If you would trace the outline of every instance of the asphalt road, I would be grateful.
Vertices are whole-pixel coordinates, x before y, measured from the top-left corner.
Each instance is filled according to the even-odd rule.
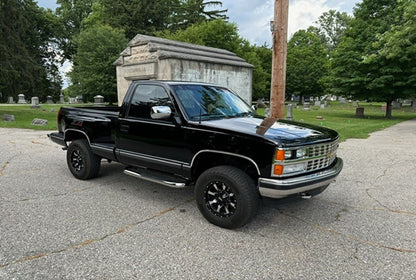
[[[89,181],[77,181],[67,170],[64,151],[47,139],[46,132],[14,129],[0,129],[0,279],[416,279],[416,120],[408,121],[374,134],[367,140],[352,139],[342,143],[338,153],[344,160],[344,169],[336,182],[320,195],[311,199],[282,204],[264,203],[255,219],[248,225],[238,230],[226,230],[210,224],[200,215],[194,202],[192,189],[172,189],[124,175],[122,165],[103,163],[100,177]]]

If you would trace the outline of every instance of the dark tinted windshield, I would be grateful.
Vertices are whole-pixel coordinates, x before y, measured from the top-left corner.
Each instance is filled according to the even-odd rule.
[[[188,118],[192,120],[223,118],[236,117],[250,115],[254,114],[253,110],[241,99],[228,90],[224,88],[206,85],[173,85],[172,87],[179,101],[183,107]]]

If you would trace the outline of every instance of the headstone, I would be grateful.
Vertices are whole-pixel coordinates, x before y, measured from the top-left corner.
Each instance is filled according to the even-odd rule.
[[[267,107],[265,103],[264,102],[264,98],[261,98],[257,100],[257,108],[265,108]]]
[[[104,104],[104,97],[100,95],[96,95],[95,97],[94,95],[94,105],[99,106],[103,106]]]
[[[81,96],[77,96],[76,99],[76,103],[83,103],[83,97]]]
[[[402,107],[402,103],[400,102],[393,101],[392,104],[392,109],[401,109]]]
[[[303,110],[309,111],[310,109],[310,103],[309,102],[305,102],[303,105]]]
[[[364,118],[364,109],[363,107],[360,107],[356,108],[356,118]]]
[[[49,104],[53,104],[54,103],[52,99],[52,96],[47,96],[47,100],[46,103]]]
[[[60,95],[59,98],[60,96],[59,103],[62,104],[64,103],[64,97],[61,93]]]
[[[354,101],[353,103],[353,107],[358,108],[359,106],[359,105],[358,101]]]
[[[37,97],[32,97],[31,100],[31,106],[29,107],[34,108],[40,108],[39,102],[39,98]]]
[[[340,100],[340,104],[346,104],[346,99],[341,97],[339,100]]]
[[[19,94],[18,97],[18,102],[16,103],[21,104],[26,104],[26,100],[25,99],[24,94]]]
[[[326,107],[326,105],[324,104],[322,104],[320,105],[321,109],[325,109]]]
[[[319,106],[317,107],[321,106],[321,101],[317,100],[315,102],[315,106]]]
[[[15,116],[13,115],[7,114],[3,114],[2,117],[2,121],[15,121]]]
[[[328,105],[328,102],[326,100],[324,103],[325,109]]]
[[[46,126],[48,124],[48,120],[35,118],[34,120],[33,118],[31,125],[44,126]]]
[[[6,103],[11,104],[15,103],[13,97],[11,96],[8,97],[8,102]]]
[[[289,120],[294,120],[293,115],[293,104],[288,104],[287,109],[287,114],[286,119]]]

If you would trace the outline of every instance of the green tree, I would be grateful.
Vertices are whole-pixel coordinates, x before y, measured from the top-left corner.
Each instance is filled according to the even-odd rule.
[[[46,95],[56,95],[60,92],[61,80],[57,74],[56,53],[53,47],[55,35],[53,26],[56,24],[56,19],[50,10],[46,10],[39,8],[35,2],[30,0],[21,1],[15,0],[5,0],[0,2],[0,45],[0,99],[4,102],[8,95],[17,99],[17,94],[23,94],[28,98],[33,96],[46,97]]]
[[[387,60],[393,60],[397,62],[405,77],[402,91],[407,94],[407,93],[414,98],[413,106],[413,110],[416,111],[416,1],[412,0],[405,0],[400,2],[400,6],[398,8],[398,14],[390,31],[387,32],[378,37],[380,39],[375,44],[377,48],[381,48],[381,51],[368,58],[372,59],[379,55],[383,57]]]
[[[315,23],[319,26],[315,27],[310,27],[309,31],[315,32],[318,36],[323,44],[329,55],[333,52],[339,44],[344,34],[352,19],[347,13],[334,10],[329,10],[328,12],[324,12],[318,19]]]
[[[73,58],[73,69],[69,75],[73,84],[71,87],[72,94],[84,96],[84,100],[91,101],[92,97],[99,94],[105,97],[105,100],[111,103],[117,100],[116,73],[115,66],[111,64],[118,58],[121,51],[125,48],[127,41],[122,30],[113,28],[107,25],[96,25],[83,31],[75,38],[75,42],[77,51]]]
[[[299,96],[301,101],[304,96],[318,96],[322,95],[324,90],[322,80],[325,75],[327,75],[329,63],[328,57],[323,45],[316,34],[313,32],[302,30],[298,30],[293,36],[288,43],[287,58],[286,93]]]
[[[72,60],[72,56],[77,52],[73,43],[73,38],[78,35],[79,35],[83,28],[83,22],[92,12],[92,8],[94,4],[98,0],[56,0],[57,4],[59,5],[56,10],[56,14],[59,19],[61,28],[59,30],[59,46],[63,53],[63,58],[65,59]]]
[[[392,118],[391,106],[393,101],[399,98],[403,98],[409,95],[406,89],[407,80],[406,71],[407,66],[396,59],[392,59],[385,55],[380,55],[383,48],[379,42],[379,37],[387,32],[391,31],[397,17],[401,17],[401,10],[397,1],[383,0],[364,0],[362,3],[358,4],[354,12],[355,17],[351,22],[350,28],[346,32],[343,40],[335,52],[332,60],[331,87],[337,94],[350,96],[356,99],[378,101],[383,101],[387,103],[386,118]]]

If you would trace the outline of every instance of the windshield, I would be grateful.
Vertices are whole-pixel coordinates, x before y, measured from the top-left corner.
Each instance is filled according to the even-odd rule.
[[[254,115],[253,110],[241,99],[230,91],[224,88],[206,85],[171,85],[188,118],[192,120],[223,118],[239,117],[241,116]]]

